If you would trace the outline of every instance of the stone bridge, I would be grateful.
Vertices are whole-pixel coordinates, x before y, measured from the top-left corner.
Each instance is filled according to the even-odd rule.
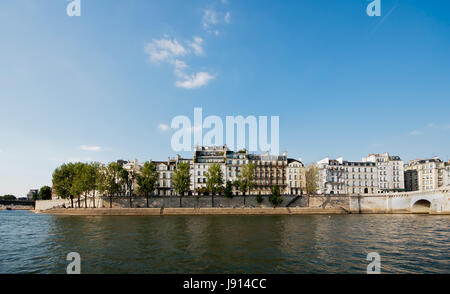
[[[399,193],[391,193],[362,196],[351,196],[350,205],[350,210],[353,212],[366,213],[374,212],[384,213],[419,213],[442,214],[450,214],[450,187],[447,187],[436,190],[428,191],[419,191]]]

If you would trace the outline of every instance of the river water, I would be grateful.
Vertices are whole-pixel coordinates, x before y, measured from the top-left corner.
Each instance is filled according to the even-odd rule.
[[[381,273],[450,273],[450,216],[406,215],[260,216],[166,216],[158,217],[101,216],[93,217],[37,215],[26,211],[0,211],[0,273],[65,273],[69,263],[66,259],[68,252],[78,252],[81,257],[81,273],[365,273],[369,263],[366,259],[368,252],[377,252],[381,257]]]

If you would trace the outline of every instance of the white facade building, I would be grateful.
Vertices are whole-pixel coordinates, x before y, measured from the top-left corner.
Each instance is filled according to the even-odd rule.
[[[377,174],[378,186],[378,193],[401,191],[405,191],[404,170],[404,163],[399,156],[390,156],[387,152],[380,154],[370,154],[369,156],[362,159],[363,162],[372,162],[376,164],[378,170]]]
[[[344,161],[342,157],[335,160],[330,160],[328,157],[316,162],[319,169],[319,185],[318,194],[349,194],[353,195],[362,194],[373,194],[378,193],[377,167],[375,162],[358,162]]]

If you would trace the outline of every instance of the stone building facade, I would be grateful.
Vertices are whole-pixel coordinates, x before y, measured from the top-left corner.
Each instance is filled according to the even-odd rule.
[[[358,162],[344,161],[342,157],[334,160],[333,159],[325,158],[317,162],[317,165],[319,169],[319,185],[318,194],[373,194],[378,193],[377,166],[375,162]]]
[[[253,163],[255,167],[254,193],[269,194],[271,193],[271,188],[277,184],[280,188],[281,193],[285,192],[287,188],[286,178],[287,164],[287,155],[285,151],[282,155],[269,155],[267,152],[263,155],[249,154],[249,163]]]
[[[407,173],[407,178],[404,183],[407,185],[408,191],[416,191],[414,190],[425,191],[434,190],[444,186],[445,184],[445,178],[446,164],[442,160],[436,157],[429,159],[417,159],[409,161],[405,166],[405,177]]]
[[[306,172],[305,167],[301,159],[295,160],[297,159],[289,159],[289,157],[287,161],[286,178],[286,186],[287,184],[286,194],[290,194],[299,195],[303,194],[306,190]]]
[[[379,193],[396,192],[405,191],[404,167],[404,163],[399,156],[391,156],[386,152],[381,154],[371,154],[361,160],[364,162],[372,162],[376,163],[377,169],[378,191]]]

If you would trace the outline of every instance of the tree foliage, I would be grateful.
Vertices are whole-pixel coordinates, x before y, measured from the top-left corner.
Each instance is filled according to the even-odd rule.
[[[52,176],[52,186],[58,196],[64,199],[70,198],[72,200],[74,196],[71,192],[72,188],[73,180],[75,176],[75,164],[71,163],[67,163],[60,166],[60,167],[56,168]],[[72,206],[73,208],[73,201]]]
[[[181,162],[183,163],[179,163],[174,173],[173,178],[173,183],[175,191],[180,195],[183,195],[189,191],[191,182],[189,168],[189,164],[187,163]]]
[[[99,173],[100,179],[98,188],[101,193],[108,196],[116,196],[120,194],[123,190],[123,186],[121,182],[121,177],[120,177],[123,167],[119,163],[115,162],[111,162],[106,166],[102,168]]]
[[[255,165],[253,163],[249,163],[245,165],[244,165],[241,172],[238,177],[238,186],[240,191],[245,195],[246,192],[250,193],[254,186]]]
[[[39,191],[38,198],[40,200],[50,200],[52,197],[52,191],[51,187],[47,186],[43,186]]]
[[[275,207],[282,203],[283,200],[280,194],[280,187],[277,185],[273,186],[272,185],[271,192],[272,194],[269,199],[269,202]]]
[[[306,178],[306,191],[308,195],[312,195],[316,194],[319,187],[319,172],[318,167],[314,164],[308,166],[305,176]]]
[[[228,198],[233,198],[233,192],[232,190],[233,186],[232,182],[228,181],[227,180],[226,185],[224,191],[224,196]]]
[[[214,194],[222,191],[224,182],[223,177],[223,173],[221,167],[218,163],[213,163],[208,169],[208,170],[205,175],[206,175],[207,181],[206,186],[208,191]]]
[[[140,174],[137,175],[137,182],[138,186],[137,190],[138,194],[145,196],[147,196],[155,190],[157,186],[159,177],[156,167],[156,165],[152,162],[148,161],[144,163],[144,164]]]

